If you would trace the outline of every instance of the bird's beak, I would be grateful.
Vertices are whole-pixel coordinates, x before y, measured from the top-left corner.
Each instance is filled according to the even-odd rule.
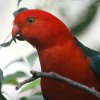
[[[21,41],[25,40],[24,39],[22,35],[21,34],[19,27],[15,24],[13,26],[12,33],[12,37],[15,42],[16,42],[16,38],[17,39]]]

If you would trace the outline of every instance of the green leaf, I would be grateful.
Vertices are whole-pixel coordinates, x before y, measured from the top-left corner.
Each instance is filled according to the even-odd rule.
[[[14,74],[14,75],[19,78],[23,77],[27,77],[28,76],[25,72],[19,71]]]
[[[28,8],[21,8],[19,9],[14,12],[13,13],[14,17],[21,12],[26,11],[24,10],[28,10]]]
[[[1,69],[0,70],[0,83],[2,84],[4,81],[3,73]]]
[[[34,81],[25,86],[21,91],[22,92],[24,92],[32,89],[35,88],[40,85],[40,80],[35,80],[37,81]]]
[[[0,70],[0,92],[1,94],[1,90],[2,84],[4,81],[3,73],[1,69]]]
[[[28,100],[44,100],[42,95],[34,95],[30,97],[29,98]]]
[[[0,93],[0,100],[7,100],[4,96]]]
[[[2,70],[0,68],[0,100],[7,100],[2,94],[1,90],[3,82],[4,82],[4,79]]]
[[[20,100],[29,100],[28,97],[21,97]]]
[[[33,64],[34,64],[38,56],[37,57],[37,52],[35,52],[31,53],[31,54],[27,56],[27,59],[31,67]],[[9,68],[7,67],[14,63],[16,62],[20,62],[25,63],[23,58],[18,58],[20,59],[16,59],[7,64],[4,69]]]
[[[42,95],[42,94],[41,90],[40,92],[37,92],[33,95]]]
[[[2,47],[6,47],[10,46],[13,40],[12,38],[11,40],[5,43],[1,44],[0,45]]]
[[[4,69],[9,68],[7,67],[14,63],[17,62],[24,62],[24,59],[22,58],[18,58],[20,59],[16,59],[7,64]]]
[[[97,5],[99,5],[98,0],[96,0],[96,1],[87,8],[86,8],[84,12],[82,12],[81,17],[80,16],[79,20],[77,24],[74,25],[76,26],[72,26],[71,29],[72,33],[76,35],[80,35],[78,34],[80,33],[85,29],[87,28],[87,25],[88,27],[94,18],[97,12],[97,10],[99,6]]]
[[[4,85],[5,84],[17,85],[18,83],[17,78],[16,77],[12,75],[9,75],[5,77]]]
[[[27,77],[26,76],[28,75],[26,73],[19,71],[17,72],[6,76],[4,82],[6,84],[10,84],[14,85],[18,84],[17,78]]]
[[[2,85],[4,81],[3,73],[1,69],[0,70],[0,94],[1,92]]]
[[[19,99],[21,100],[44,100],[42,95],[35,95],[28,97],[23,97]]]
[[[18,0],[17,6],[19,6],[19,4],[20,4],[22,0]]]
[[[33,64],[34,64],[38,56],[37,57],[37,52],[35,52],[31,53],[30,55],[28,55],[27,59],[31,67]]]

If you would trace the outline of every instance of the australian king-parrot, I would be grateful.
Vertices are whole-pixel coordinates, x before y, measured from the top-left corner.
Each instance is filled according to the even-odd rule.
[[[76,37],[72,34],[70,29],[59,19],[55,16],[46,11],[35,9],[31,9],[33,10],[26,10],[17,14],[14,20],[13,25],[12,33],[12,37],[22,41],[22,40],[26,40],[28,42],[34,47],[36,48],[38,53],[42,72],[55,72],[61,75],[69,78],[83,84],[88,86],[89,87],[93,87],[98,91],[100,92],[100,53],[89,48],[85,46],[75,38]],[[94,96],[92,95],[66,84],[55,80],[42,78],[41,81],[41,88],[44,99],[45,100],[85,100],[99,100]]]

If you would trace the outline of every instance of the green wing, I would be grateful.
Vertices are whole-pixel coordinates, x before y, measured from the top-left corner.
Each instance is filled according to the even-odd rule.
[[[100,75],[100,53],[85,46],[80,42],[76,39],[76,41],[79,47],[81,47],[85,55],[90,57],[91,59],[91,64],[93,69],[96,73],[96,74]]]

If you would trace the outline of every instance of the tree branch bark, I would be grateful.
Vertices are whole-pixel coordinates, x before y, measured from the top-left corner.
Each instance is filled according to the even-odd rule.
[[[60,82],[62,82],[70,85],[74,87],[84,91],[85,92],[89,93],[95,96],[99,99],[100,99],[100,92],[96,91],[94,87],[91,88],[85,85],[79,83],[70,79],[60,75],[54,72],[43,72],[32,71],[30,72],[32,75],[32,77],[28,78],[30,79],[27,79],[20,83],[16,86],[16,90],[17,90],[22,86],[27,83],[31,82],[39,78],[44,78],[56,80]]]

